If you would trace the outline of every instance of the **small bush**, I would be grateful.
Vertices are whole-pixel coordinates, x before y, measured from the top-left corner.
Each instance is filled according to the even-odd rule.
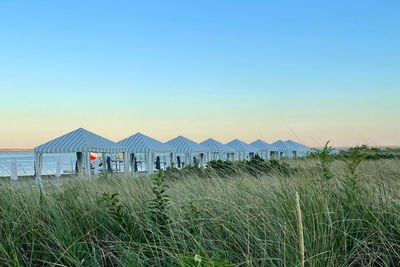
[[[344,178],[345,178],[343,182],[346,195],[349,202],[353,202],[359,196],[361,192],[361,178],[357,171],[359,166],[362,161],[366,159],[366,155],[361,153],[362,149],[358,148],[354,148],[356,149],[351,150],[351,157],[343,159],[345,160],[347,172]]]
[[[166,192],[168,186],[165,182],[165,177],[161,169],[157,174],[152,176],[153,186],[152,190],[154,198],[150,203],[149,209],[151,210],[153,222],[155,223],[155,225],[165,230],[166,225],[169,223],[169,217],[168,213],[169,203],[169,197]]]
[[[322,173],[323,178],[327,181],[331,180],[333,178],[333,174],[330,168],[331,162],[332,164],[333,159],[330,154],[333,149],[333,148],[329,146],[329,141],[327,141],[323,149],[314,153],[313,156],[318,159],[319,163],[319,167]]]

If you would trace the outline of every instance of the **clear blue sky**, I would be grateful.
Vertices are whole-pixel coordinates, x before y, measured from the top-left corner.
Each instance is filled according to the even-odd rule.
[[[269,142],[288,138],[311,145],[318,145],[329,139],[336,145],[351,145],[365,143],[381,145],[400,145],[400,1],[230,1],[0,1],[0,62],[1,118],[0,147],[32,147],[73,129],[83,127],[116,141],[139,131],[164,141],[181,134],[198,141],[213,137],[225,142],[237,137],[246,141],[261,138]]]

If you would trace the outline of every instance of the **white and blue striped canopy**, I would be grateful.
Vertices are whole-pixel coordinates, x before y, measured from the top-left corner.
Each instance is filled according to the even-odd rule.
[[[176,152],[178,153],[197,152],[201,152],[205,153],[206,152],[210,152],[210,150],[206,147],[186,138],[182,136],[179,136],[165,143],[175,148]]]
[[[227,145],[231,147],[237,152],[255,152],[259,151],[259,149],[240,140],[236,139],[226,144]]]
[[[84,152],[94,152],[117,153],[126,152],[129,150],[123,146],[105,138],[81,128],[78,129],[73,131],[48,142],[38,146],[34,150],[35,152],[50,153],[61,153]]]
[[[286,151],[295,150],[295,148],[281,140],[279,140],[271,144],[275,147],[280,151]]]
[[[172,153],[176,150],[174,148],[167,144],[160,142],[157,140],[147,136],[140,133],[137,133],[133,135],[118,142],[118,144],[120,144],[128,148],[131,153],[149,153],[147,152],[156,153]]]
[[[291,140],[287,140],[286,142],[285,140],[285,143],[292,147],[296,148],[296,150],[301,151],[309,151],[310,149],[310,148],[306,146]]]
[[[278,149],[274,146],[263,141],[259,139],[249,144],[255,147],[261,151],[278,151]]]
[[[211,138],[208,139],[200,143],[202,145],[210,149],[211,152],[220,152],[231,153],[235,152],[235,149],[219,142]]]

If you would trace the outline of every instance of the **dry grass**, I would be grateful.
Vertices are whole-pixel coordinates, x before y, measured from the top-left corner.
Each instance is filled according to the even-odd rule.
[[[313,160],[293,160],[288,163],[300,169],[295,175],[287,176],[276,174],[267,175],[256,178],[243,173],[224,178],[217,176],[202,178],[194,174],[176,179],[166,177],[167,191],[170,201],[168,212],[169,222],[165,228],[154,221],[152,181],[147,177],[114,176],[85,178],[72,177],[44,181],[42,191],[32,180],[0,183],[0,262],[6,265],[108,266],[112,265],[129,266],[197,266],[193,256],[197,254],[202,258],[202,266],[226,266],[230,263],[239,266],[290,266],[301,265],[303,261],[308,266],[394,266],[400,261],[400,160],[365,161],[360,166],[358,172],[362,180],[361,193],[349,201],[343,186],[346,172],[342,162],[332,162],[333,179],[325,182]],[[296,191],[301,197],[301,215],[296,207]],[[105,197],[104,193],[116,193],[115,197]],[[299,233],[299,222],[303,223]],[[300,232],[304,233],[303,242]]]

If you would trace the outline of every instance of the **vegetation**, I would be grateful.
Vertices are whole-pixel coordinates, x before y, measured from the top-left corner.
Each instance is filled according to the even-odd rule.
[[[353,147],[347,150],[340,150],[339,154],[333,153],[333,150],[330,146],[328,156],[333,159],[344,159],[351,158],[354,150],[357,150],[359,154],[365,155],[365,159],[369,160],[388,159],[400,159],[400,148],[384,148],[386,149],[374,148],[369,147],[366,145],[363,145],[359,146]],[[312,153],[311,152],[311,157],[315,157],[316,155],[321,153],[321,151],[317,151]]]
[[[165,173],[167,177],[181,179],[188,176],[194,175],[199,177],[210,178],[217,176],[220,177],[229,177],[244,173],[244,174],[256,177],[262,176],[268,174],[274,174],[287,176],[298,171],[298,168],[290,167],[288,163],[284,161],[273,160],[266,161],[257,156],[247,162],[246,160],[240,161],[225,161],[219,160],[208,162],[207,168],[203,169],[197,165],[191,166],[184,166],[181,170],[173,168],[167,168],[166,173]]]
[[[329,146],[329,142],[331,141],[328,141],[325,145],[323,149],[320,151],[315,152],[312,156],[316,157],[319,161],[319,166],[321,170],[323,176],[326,181],[328,181],[332,179],[333,177],[333,175],[330,169],[330,164],[332,163],[333,159],[334,158],[330,157],[330,154],[333,149],[333,148]]]
[[[328,160],[325,156],[315,158],[265,162],[257,158],[248,162],[211,162],[206,171],[195,167],[185,167],[182,171],[169,170],[147,177],[136,178],[112,175],[103,175],[97,178],[70,178],[44,182],[42,189],[31,182],[0,182],[0,261],[2,265],[17,266],[195,266],[297,266],[396,266],[400,261],[400,159],[367,160],[361,149],[351,151],[351,156],[338,160]]]

